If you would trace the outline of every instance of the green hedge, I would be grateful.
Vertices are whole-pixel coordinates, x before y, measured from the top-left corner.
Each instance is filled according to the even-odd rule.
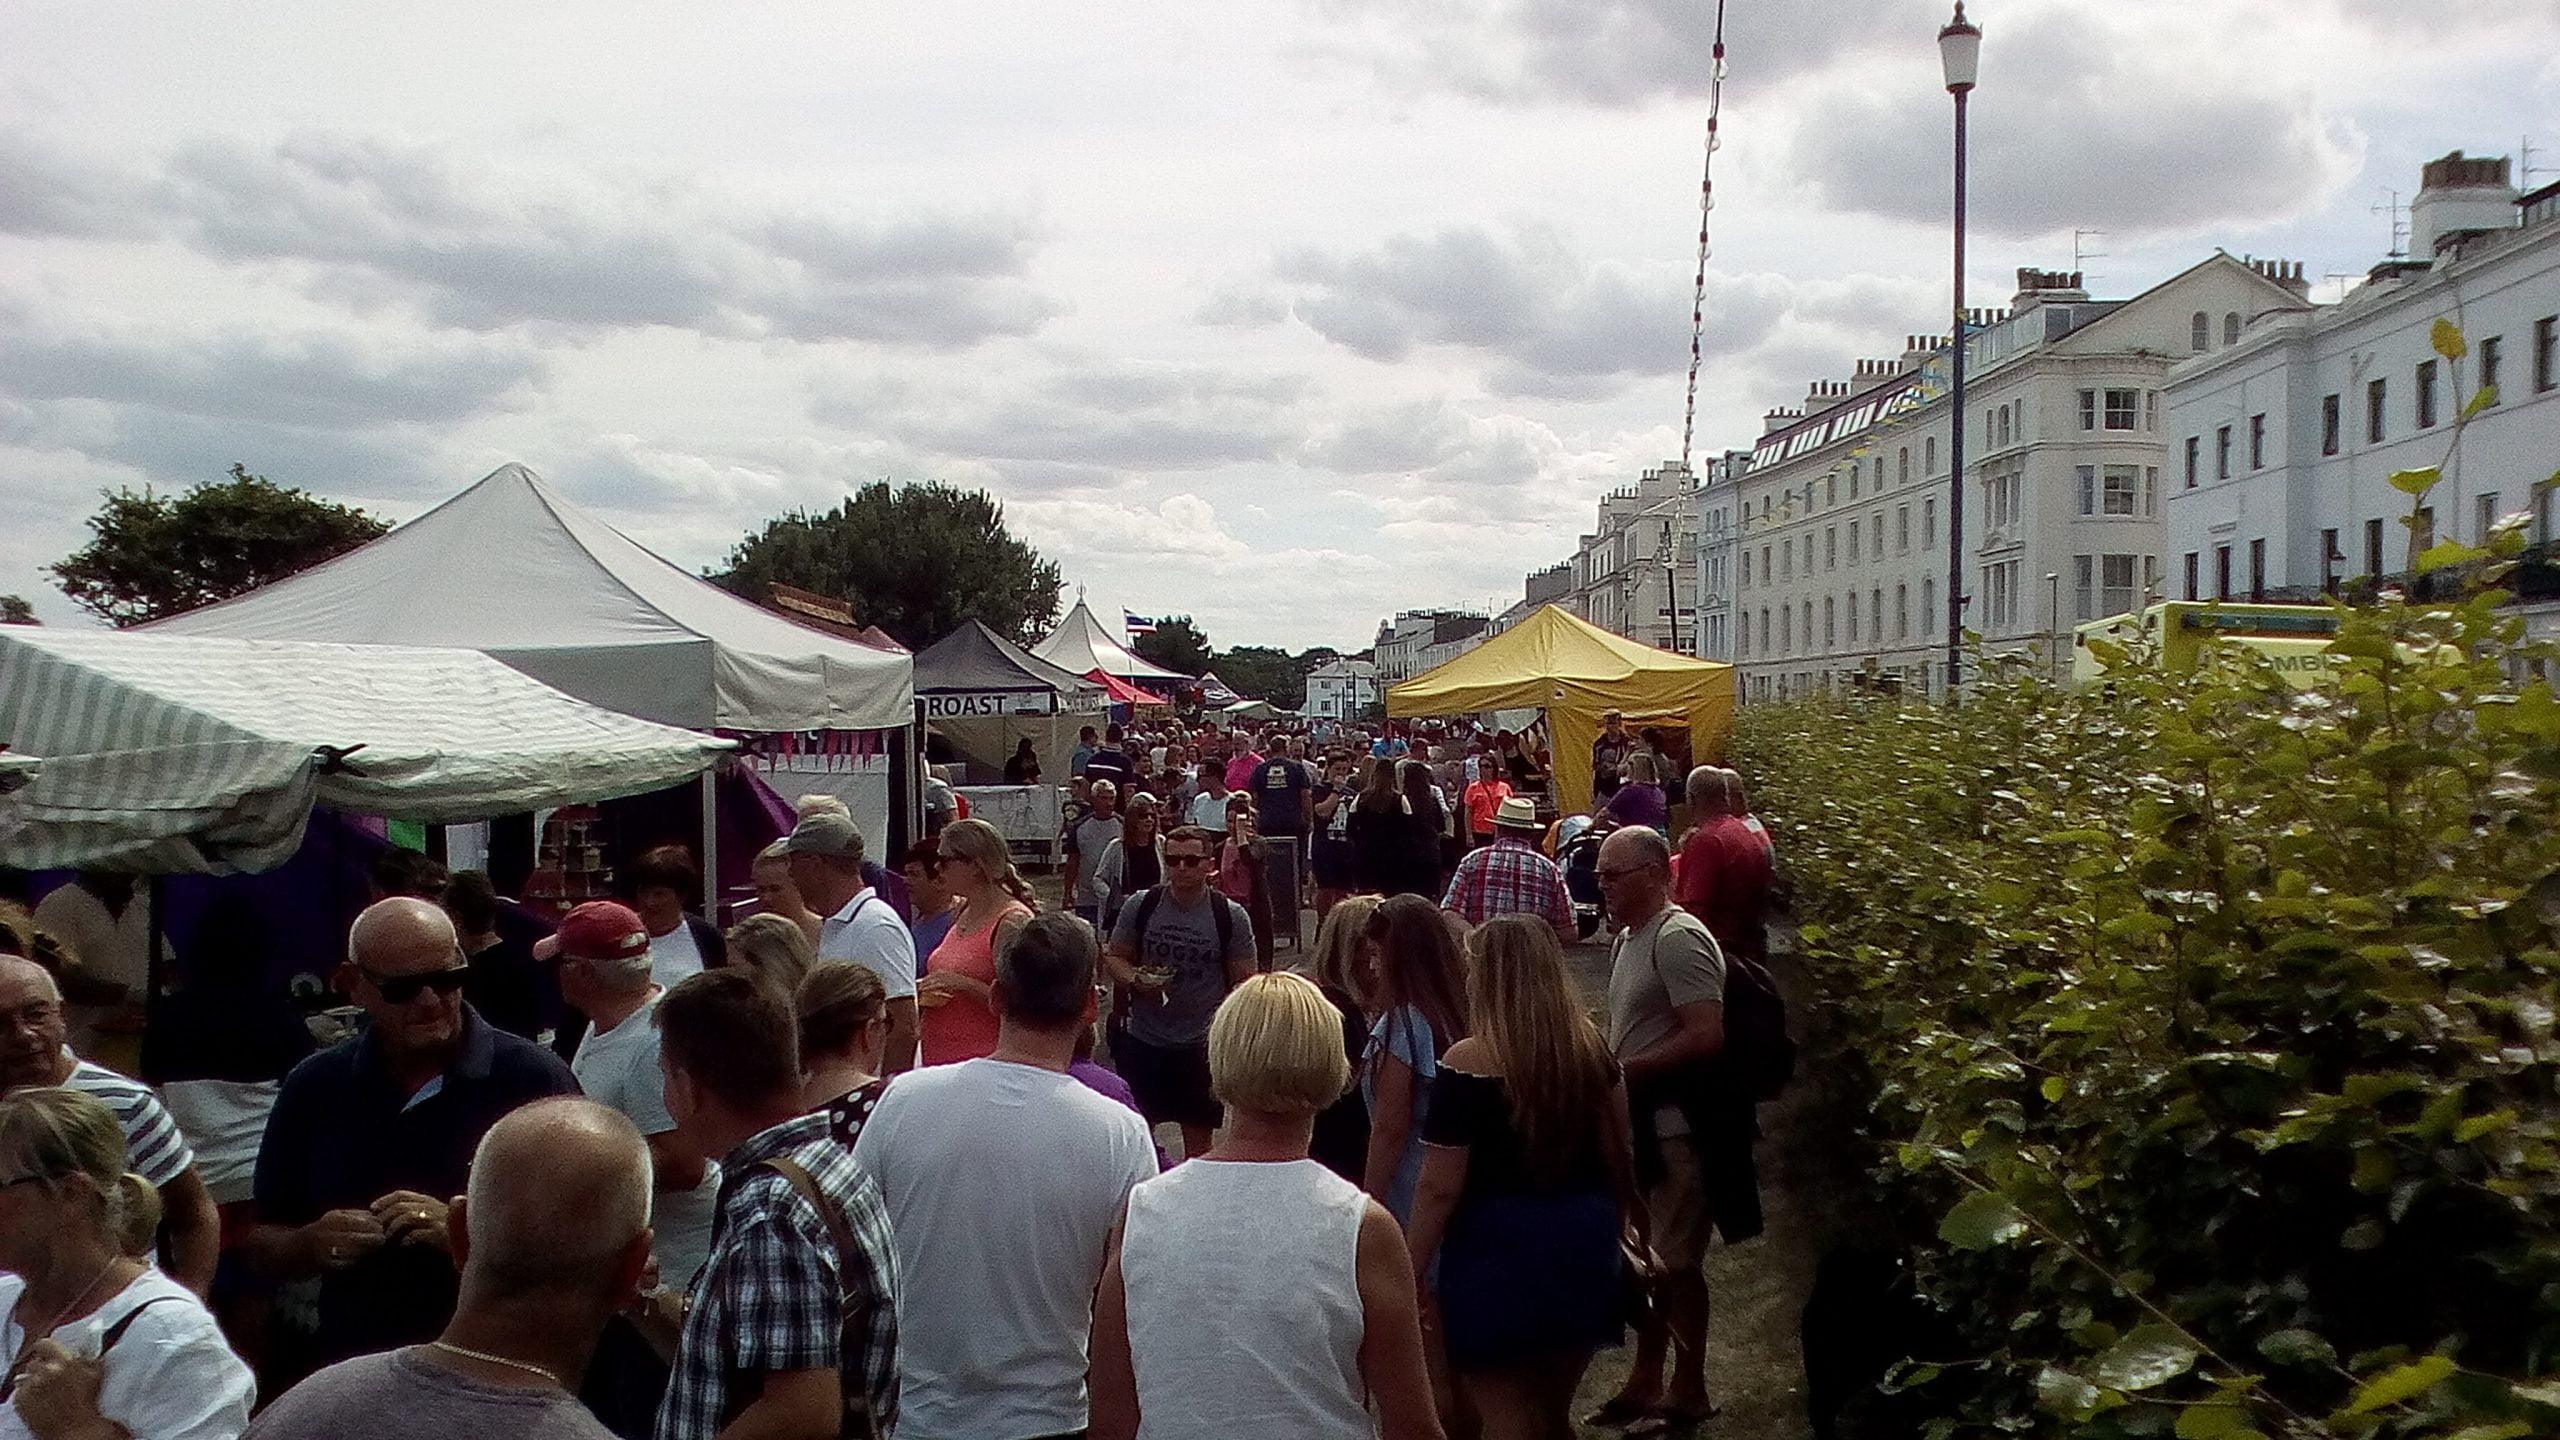
[[[2334,649],[2348,662],[2333,690],[2297,694],[2244,651],[2219,650],[2196,675],[2166,676],[2136,657],[2105,687],[2071,692],[1996,670],[1960,708],[1842,696],[1747,708],[1734,747],[1780,846],[1817,989],[1870,1067],[1877,1182],[1918,1236],[1922,1288],[1964,1339],[1956,1354],[1915,1356],[1892,1378],[1939,1414],[1935,1435],[2422,1436],[2485,1440],[2560,1432],[2560,1171],[2555,927],[2560,918],[2560,704],[2540,682],[2520,686],[2519,622],[2490,593],[2456,606],[2347,613]]]

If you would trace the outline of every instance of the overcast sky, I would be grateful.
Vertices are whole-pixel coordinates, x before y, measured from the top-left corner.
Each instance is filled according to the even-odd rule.
[[[10,0],[0,22],[0,580],[57,624],[78,616],[39,569],[79,545],[100,488],[214,479],[233,464],[403,520],[513,459],[687,568],[715,565],[747,528],[880,477],[983,484],[1101,612],[1193,613],[1217,642],[1360,647],[1393,608],[1515,600],[1523,571],[1568,555],[1599,493],[1678,453],[1712,0],[1354,0],[669,4],[638,0],[113,6]],[[2560,180],[2560,0],[2143,0],[1990,0],[1975,120],[1974,301],[2004,303],[2019,265],[2065,268],[2083,228],[2095,292],[2127,295],[2223,247],[2361,275],[2387,248],[2386,196],[2446,150],[2512,154],[2529,133]],[[1698,447],[1748,446],[1763,411],[1943,323],[1948,109],[1933,41],[1945,7],[1916,0],[1733,0]]]

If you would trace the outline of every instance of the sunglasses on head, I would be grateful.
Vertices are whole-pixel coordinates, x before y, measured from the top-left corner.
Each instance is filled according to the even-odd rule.
[[[469,973],[468,965],[429,972],[402,975],[384,976],[360,966],[358,972],[392,1005],[404,1005],[416,1000],[424,990],[431,988],[439,995],[450,996],[461,989]]]

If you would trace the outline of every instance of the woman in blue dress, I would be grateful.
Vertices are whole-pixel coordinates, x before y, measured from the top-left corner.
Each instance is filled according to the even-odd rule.
[[[1362,1086],[1372,1123],[1363,1187],[1403,1224],[1410,1224],[1414,1190],[1423,1164],[1422,1123],[1428,1112],[1442,1053],[1469,1032],[1463,955],[1437,904],[1418,895],[1405,894],[1389,897],[1372,913],[1363,931],[1371,967],[1365,1009],[1374,1019],[1361,1071]]]

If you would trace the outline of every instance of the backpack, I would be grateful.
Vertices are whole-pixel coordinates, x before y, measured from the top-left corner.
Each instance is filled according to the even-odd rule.
[[[1775,1099],[1795,1073],[1798,1046],[1789,1033],[1785,1003],[1768,970],[1760,962],[1728,953],[1724,1008],[1725,1042],[1723,1066],[1728,1077],[1757,1103]]]
[[[1770,973],[1760,962],[1725,951],[1725,982],[1723,1006],[1724,1050],[1710,1066],[1715,1077],[1755,1103],[1774,1099],[1794,1075],[1798,1047],[1788,1031],[1786,1007]],[[1658,971],[1658,935],[1647,955]]]
[[[776,1156],[761,1162],[761,1167],[780,1175],[800,1197],[818,1211],[827,1228],[840,1268],[850,1274],[860,1250],[841,1211],[820,1189],[804,1167],[787,1156]],[[870,1404],[864,1376],[843,1373],[841,1358],[854,1323],[849,1315],[844,1322],[848,1337],[840,1337],[838,1366],[842,1400],[839,1433],[841,1440],[880,1440],[883,1432]]]
[[[1236,902],[1213,887],[1208,892],[1218,903],[1213,908],[1213,917],[1217,938],[1220,962],[1224,962],[1232,950],[1233,932],[1232,910]],[[1148,927],[1163,894],[1163,886],[1149,887],[1140,897],[1135,925],[1135,938],[1142,958]]]

